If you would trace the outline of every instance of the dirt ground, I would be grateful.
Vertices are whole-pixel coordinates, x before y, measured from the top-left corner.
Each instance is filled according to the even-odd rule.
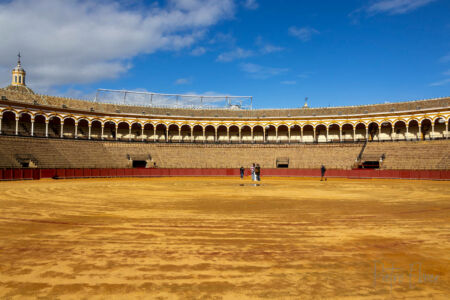
[[[324,299],[450,299],[450,182],[402,180],[358,180],[332,179],[322,182],[316,179],[264,178],[260,186],[253,186],[249,179],[242,181],[235,178],[156,178],[152,179],[95,179],[0,182],[0,299]]]

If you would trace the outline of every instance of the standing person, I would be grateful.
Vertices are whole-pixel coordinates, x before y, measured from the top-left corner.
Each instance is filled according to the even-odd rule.
[[[260,175],[261,169],[259,164],[257,164],[255,168],[256,181],[260,181]]]
[[[322,163],[321,170],[321,180],[322,182],[325,176],[326,170],[326,169],[324,165]],[[326,177],[325,180],[326,182]]]
[[[241,166],[240,169],[240,178],[243,179],[245,170],[243,166]]]
[[[253,163],[250,169],[251,171],[252,182],[253,181],[255,181],[255,163]]]

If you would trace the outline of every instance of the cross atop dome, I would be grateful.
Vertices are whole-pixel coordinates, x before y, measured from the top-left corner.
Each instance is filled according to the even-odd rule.
[[[18,58],[17,66],[12,70],[12,78],[11,85],[14,86],[26,86],[25,81],[26,73],[24,69],[22,68],[21,63],[21,56],[20,51],[17,56]]]

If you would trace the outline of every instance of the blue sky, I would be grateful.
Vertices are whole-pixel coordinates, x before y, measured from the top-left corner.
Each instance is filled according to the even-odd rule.
[[[64,95],[92,97],[97,88],[140,90],[165,93],[181,93],[247,95],[254,96],[254,108],[281,108],[303,106],[305,96],[313,107],[367,104],[450,96],[450,0],[350,0],[346,1],[236,0],[210,1],[204,0],[138,1],[51,1],[18,0],[14,1],[0,1],[0,35],[6,43],[0,43],[0,82],[6,86],[19,49],[23,55],[23,64],[28,72],[29,86],[40,92]],[[20,16],[26,24],[14,25],[9,21]]]

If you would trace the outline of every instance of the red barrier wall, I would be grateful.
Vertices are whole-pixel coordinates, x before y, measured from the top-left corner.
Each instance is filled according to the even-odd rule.
[[[18,180],[29,179],[52,178],[56,176],[62,178],[119,177],[153,177],[176,176],[239,176],[239,169],[196,169],[192,168],[182,169],[151,169],[139,168],[137,169],[0,169],[0,180]],[[450,180],[450,170],[360,170],[328,170],[326,176],[332,178],[332,177],[351,178],[388,178],[413,179]],[[320,169],[262,169],[261,176],[302,177],[320,177]],[[246,170],[246,176],[250,175],[248,170]]]

